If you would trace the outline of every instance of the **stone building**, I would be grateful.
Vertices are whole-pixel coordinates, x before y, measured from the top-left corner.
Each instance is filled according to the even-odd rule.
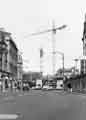
[[[22,67],[23,63],[22,56],[20,52],[18,52],[18,57],[17,70],[17,79],[20,87],[22,85],[22,81],[23,73],[23,67],[22,69],[23,65]]]
[[[17,79],[17,69],[18,55],[18,49],[16,45],[11,36],[11,33],[7,32],[4,30],[0,29],[0,71],[4,72],[3,73],[3,75],[16,79]]]
[[[3,75],[4,76],[8,75],[7,68],[7,57],[8,51],[8,47],[5,41],[5,36],[9,35],[11,33],[8,33],[1,30],[3,29],[0,29],[0,79]]]
[[[0,29],[0,80],[2,84],[4,90],[5,87],[6,89],[6,84],[7,86],[10,82],[10,78],[12,81],[13,79],[17,79],[17,54],[18,50],[16,45],[11,36],[11,33],[7,32],[3,29]]]
[[[8,48],[7,61],[7,72],[9,73],[9,77],[12,77],[13,79],[17,79],[17,69],[18,55],[18,50],[16,45],[12,38],[9,36],[9,40],[8,38],[6,41]]]

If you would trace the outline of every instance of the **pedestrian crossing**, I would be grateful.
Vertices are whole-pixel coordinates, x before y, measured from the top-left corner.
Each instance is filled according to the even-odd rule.
[[[0,120],[13,120],[18,118],[19,116],[16,114],[0,114]]]

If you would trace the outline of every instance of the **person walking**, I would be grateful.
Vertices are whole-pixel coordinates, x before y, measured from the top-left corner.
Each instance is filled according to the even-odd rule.
[[[2,79],[0,79],[0,90],[2,94]]]
[[[13,90],[12,79],[11,77],[10,79],[10,85],[11,93]]]
[[[71,83],[68,83],[67,87],[68,85],[68,92],[72,92],[72,87]]]

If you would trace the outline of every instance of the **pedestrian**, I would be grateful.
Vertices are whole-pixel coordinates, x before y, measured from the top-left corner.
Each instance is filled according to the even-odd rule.
[[[70,88],[71,94],[72,92],[72,88]]]
[[[0,89],[2,93],[2,82],[0,78]]]
[[[10,85],[11,93],[13,90],[13,88],[12,81],[14,79],[10,78]]]
[[[15,79],[15,93],[17,89],[17,81]]]
[[[68,85],[68,91],[71,92],[72,92],[72,87],[71,83],[68,83],[67,87]]]

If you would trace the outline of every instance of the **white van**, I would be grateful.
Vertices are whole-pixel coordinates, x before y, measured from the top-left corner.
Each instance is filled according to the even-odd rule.
[[[58,80],[57,81],[56,89],[59,89],[57,90],[62,89],[63,89],[63,79],[61,80],[62,79]]]

